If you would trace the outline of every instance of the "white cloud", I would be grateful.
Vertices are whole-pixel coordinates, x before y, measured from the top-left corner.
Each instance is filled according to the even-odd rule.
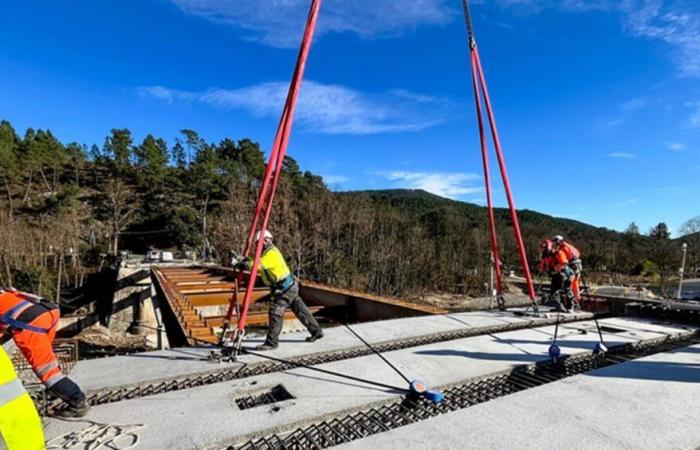
[[[691,128],[700,128],[700,102],[691,102],[687,105],[694,108],[689,117],[688,121]]]
[[[613,152],[606,155],[611,158],[622,159],[635,159],[636,155],[632,153],[624,152]]]
[[[394,182],[399,188],[420,189],[443,197],[455,199],[461,196],[483,191],[483,187],[473,186],[469,185],[475,181],[480,179],[479,175],[466,173],[440,172],[423,172],[403,171],[393,171],[377,172],[376,174]]]
[[[515,8],[520,12],[538,13],[546,9],[555,9],[568,12],[594,11],[615,12],[620,16],[625,32],[634,37],[664,42],[675,49],[675,60],[682,76],[700,76],[700,13],[697,0],[505,0],[497,0],[500,5],[509,8]]]
[[[449,0],[412,0],[408,1],[386,0],[325,0],[322,5],[317,26],[316,36],[331,33],[352,33],[363,38],[399,35],[423,25],[441,25],[449,22],[456,16]],[[201,17],[219,23],[233,25],[246,31],[247,39],[278,47],[295,47],[299,44],[310,2],[306,0],[169,0],[187,14]]]
[[[355,135],[420,131],[446,121],[450,104],[447,100],[401,91],[393,91],[377,94],[367,94],[344,86],[323,84],[312,81],[305,81],[300,92],[296,114],[296,118],[303,129],[324,134],[350,134]],[[138,88],[138,93],[143,96],[155,98],[171,103],[175,101],[198,102],[225,110],[238,109],[246,110],[256,117],[279,117],[287,95],[288,84],[284,82],[270,82],[236,89],[225,89],[215,88],[199,92],[174,90],[159,86]]]
[[[619,203],[619,206],[630,206],[636,204],[638,201],[638,199],[633,197],[629,198],[628,198],[623,201]]]
[[[645,98],[637,97],[638,98],[633,98],[625,102],[621,106],[622,111],[634,111],[642,108],[647,105],[647,101]]]
[[[340,175],[322,175],[322,177],[325,183],[329,185],[335,185],[344,183],[348,181],[349,181],[349,177]]]
[[[667,147],[669,150],[676,151],[684,151],[686,148],[685,144],[677,142],[669,142],[668,144],[667,142]]]

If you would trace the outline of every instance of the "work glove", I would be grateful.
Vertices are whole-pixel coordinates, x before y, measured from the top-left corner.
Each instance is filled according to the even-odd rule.
[[[243,259],[242,255],[241,255],[237,252],[234,250],[230,250],[229,253],[229,257],[230,265],[231,267],[235,267],[237,263]]]
[[[238,261],[234,264],[234,268],[241,271],[248,270],[248,266],[247,261],[245,258]]]
[[[69,404],[74,405],[79,404],[85,400],[85,395],[81,390],[78,385],[68,378],[64,377],[47,389],[52,393]]]

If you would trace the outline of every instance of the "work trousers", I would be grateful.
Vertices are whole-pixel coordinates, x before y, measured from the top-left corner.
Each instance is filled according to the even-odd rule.
[[[580,259],[577,259],[569,263],[569,267],[573,270],[574,276],[572,282],[572,292],[575,298],[579,303],[581,302],[580,285],[581,276],[582,268],[582,264]]]
[[[299,294],[299,285],[295,280],[293,284],[287,291],[272,294],[271,303],[269,311],[269,322],[266,343],[272,346],[277,346],[279,342],[279,336],[282,330],[283,326],[285,312],[288,306],[300,321],[312,335],[318,335],[322,333],[322,329],[301,298]]]
[[[13,332],[12,336],[15,342],[20,349],[40,380],[49,388],[63,378],[59,363],[52,347],[55,337],[59,313],[57,309],[52,309],[45,312],[28,324],[48,331],[44,333],[28,330],[17,330]]]
[[[560,272],[552,275],[550,287],[550,293],[557,302],[561,297],[563,300],[563,306],[568,309],[572,309],[575,296],[572,289],[573,281],[577,277],[574,275],[570,276],[566,276]]]
[[[58,360],[53,350],[53,342],[55,338],[59,313],[58,309],[52,309],[40,315],[30,322],[31,326],[46,329],[46,333],[29,330],[15,330],[12,334],[12,338],[31,366],[37,376],[47,388],[67,402],[74,405],[85,399],[85,395],[76,384],[62,373]]]

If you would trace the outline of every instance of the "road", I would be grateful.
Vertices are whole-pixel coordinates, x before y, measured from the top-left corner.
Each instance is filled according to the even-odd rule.
[[[700,300],[700,278],[696,278],[694,279],[684,280],[683,285],[682,294],[682,298],[688,300],[696,299]]]

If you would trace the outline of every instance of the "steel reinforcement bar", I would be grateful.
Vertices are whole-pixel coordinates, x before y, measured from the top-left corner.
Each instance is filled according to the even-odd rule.
[[[492,375],[449,388],[444,392],[445,400],[437,405],[423,399],[415,400],[407,397],[362,411],[316,422],[286,433],[278,433],[256,437],[244,443],[230,446],[227,450],[290,450],[323,449],[394,429],[443,414],[462,409],[508,395],[596,369],[621,363],[649,355],[700,343],[700,335],[696,332],[690,335],[663,338],[627,344],[613,348],[606,354],[586,353],[567,357],[555,362],[545,362],[519,367],[511,371]]]
[[[170,392],[287,370],[297,367],[296,363],[307,365],[317,365],[371,355],[373,351],[364,345],[347,349],[306,355],[288,359],[292,363],[266,362],[230,366],[217,370],[180,377],[175,377],[135,386],[120,387],[88,393],[88,403],[93,406]],[[536,318],[505,324],[474,328],[461,329],[421,336],[401,339],[372,345],[378,352],[386,352],[477,336],[551,325],[556,323],[558,319],[554,318]],[[559,324],[591,320],[591,316],[561,316]],[[60,401],[54,399],[47,404],[45,409],[49,414],[56,411],[60,406]]]

